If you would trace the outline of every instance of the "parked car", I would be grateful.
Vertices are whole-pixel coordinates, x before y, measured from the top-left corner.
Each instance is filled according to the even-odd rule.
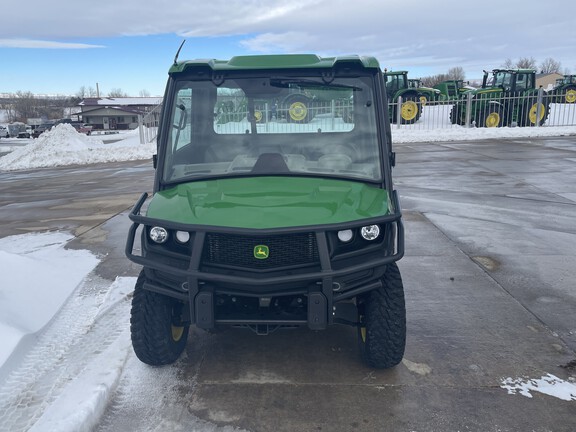
[[[90,135],[92,130],[92,126],[88,126],[85,124],[78,122],[71,122],[73,123],[69,123],[80,133],[83,133],[87,135]]]
[[[0,138],[8,138],[9,136],[9,132],[7,128],[3,126],[0,126]]]
[[[44,123],[37,126],[32,133],[32,137],[34,138],[38,138],[43,132],[50,130],[50,128],[54,125],[50,123]]]

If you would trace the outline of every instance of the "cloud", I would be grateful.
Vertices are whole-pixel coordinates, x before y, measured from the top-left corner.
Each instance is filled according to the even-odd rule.
[[[0,39],[0,48],[13,48],[36,49],[82,49],[105,48],[101,45],[94,45],[79,43],[60,42],[43,40],[17,39]]]

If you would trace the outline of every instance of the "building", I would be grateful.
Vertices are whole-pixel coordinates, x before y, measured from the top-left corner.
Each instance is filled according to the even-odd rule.
[[[116,98],[85,98],[79,104],[82,112],[76,113],[86,125],[92,126],[93,130],[121,130],[134,129],[138,127],[138,118],[140,115],[144,116],[162,103],[162,97],[120,97]]]
[[[543,89],[547,91],[552,90],[555,86],[557,80],[563,78],[563,75],[556,73],[548,73],[544,74],[536,74],[536,88],[543,87]]]

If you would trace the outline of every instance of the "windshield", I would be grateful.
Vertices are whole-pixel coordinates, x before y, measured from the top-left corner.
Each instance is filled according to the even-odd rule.
[[[209,81],[177,81],[172,106],[166,108],[171,114],[167,143],[161,148],[165,151],[163,177],[164,182],[179,182],[214,176],[265,174],[280,175],[321,175],[377,181],[381,181],[380,148],[377,133],[372,77],[348,78],[329,77],[326,84],[321,77],[268,76],[260,78],[214,78]]]
[[[497,87],[510,88],[511,84],[511,74],[507,72],[499,71],[494,76],[493,80],[491,84],[492,87]]]

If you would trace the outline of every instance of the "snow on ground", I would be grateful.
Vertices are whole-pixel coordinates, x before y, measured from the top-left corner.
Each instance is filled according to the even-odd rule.
[[[49,430],[70,431],[90,430],[98,424],[123,373],[139,374],[135,381],[148,379],[146,373],[171,373],[133,366],[128,326],[129,297],[136,278],[119,278],[111,284],[96,277],[91,273],[100,260],[88,251],[66,249],[66,243],[72,239],[71,234],[50,232],[27,234],[0,239],[0,272],[3,276],[0,288],[0,416],[0,425],[8,430],[45,431]],[[147,159],[155,152],[155,144],[140,144],[137,132],[126,133],[119,142],[105,143],[99,139],[79,134],[70,125],[61,125],[24,145],[13,146],[0,144],[0,152],[12,152],[0,158],[0,170],[11,171],[64,165]],[[560,127],[477,129],[456,127],[448,129],[422,130],[393,129],[393,139],[396,144],[424,141],[454,141],[496,138],[523,138],[551,136],[576,135],[576,126]],[[501,385],[510,392],[530,396],[530,391],[537,391],[566,400],[576,400],[576,390],[574,385],[550,375],[537,379],[506,378]],[[215,425],[199,425],[196,431],[214,431]]]

